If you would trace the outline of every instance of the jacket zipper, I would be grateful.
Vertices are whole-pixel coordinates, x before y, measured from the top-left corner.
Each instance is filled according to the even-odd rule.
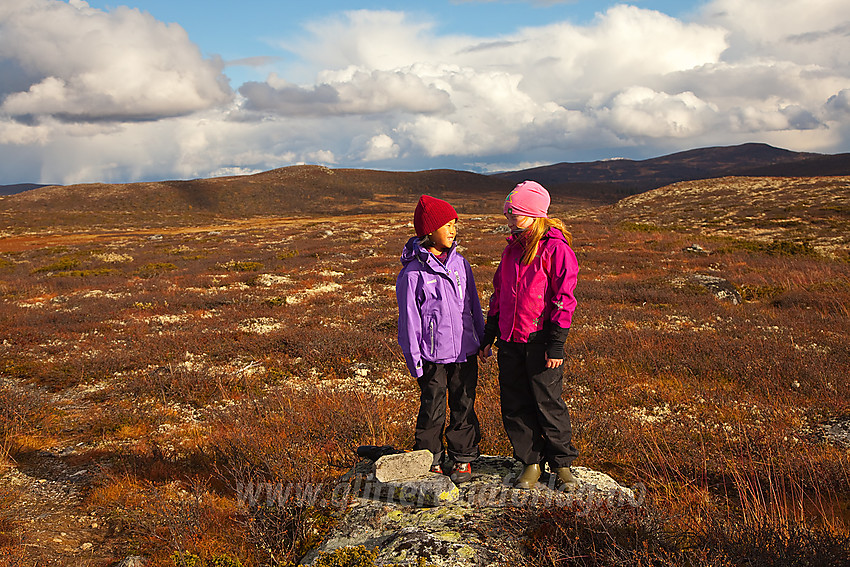
[[[432,356],[436,356],[435,347],[434,326],[434,322],[432,319],[429,324],[429,329],[431,337],[431,354]]]

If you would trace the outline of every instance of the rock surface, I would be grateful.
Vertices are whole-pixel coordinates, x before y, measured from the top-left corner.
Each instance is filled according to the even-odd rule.
[[[556,475],[544,473],[536,490],[515,490],[511,484],[523,468],[520,462],[503,457],[483,456],[473,463],[473,479],[455,488],[456,498],[428,503],[399,500],[398,494],[415,493],[417,484],[434,477],[440,477],[453,486],[447,476],[428,473],[425,478],[382,483],[371,476],[372,461],[364,460],[357,464],[343,479],[352,482],[360,496],[353,499],[341,521],[319,546],[302,559],[302,564],[311,565],[321,552],[331,552],[342,547],[362,545],[369,549],[379,549],[376,564],[414,564],[421,556],[429,565],[442,566],[491,565],[504,550],[494,548],[482,531],[488,522],[496,518],[506,507],[571,506],[580,512],[602,507],[637,507],[643,502],[643,486],[623,487],[606,474],[581,467],[573,467],[573,471],[580,484],[576,490],[568,493],[558,489]]]
[[[375,477],[378,481],[385,482],[396,481],[402,479],[418,477],[428,473],[433,460],[433,454],[427,450],[417,450],[408,452],[382,456],[374,462],[374,471]]]
[[[820,426],[826,439],[838,445],[846,447],[850,447],[850,418],[844,418],[846,419],[836,421],[830,424],[825,424]]]
[[[693,282],[705,288],[715,295],[718,299],[731,302],[734,305],[742,304],[743,300],[738,290],[726,279],[715,276],[700,274],[694,274],[692,277]]]
[[[695,254],[703,256],[709,256],[710,252],[698,244],[694,243],[689,246],[684,248],[683,251],[689,253]]]

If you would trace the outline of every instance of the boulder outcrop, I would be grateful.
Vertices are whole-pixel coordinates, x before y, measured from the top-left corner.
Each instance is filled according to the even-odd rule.
[[[522,490],[513,488],[512,483],[522,469],[522,464],[512,459],[495,456],[483,456],[473,463],[472,481],[455,486],[447,476],[428,472],[420,476],[383,482],[375,478],[375,463],[367,459],[360,461],[340,481],[351,483],[353,497],[341,520],[319,546],[302,559],[302,564],[311,565],[321,553],[328,553],[345,547],[360,546],[377,550],[376,564],[414,564],[422,558],[431,566],[458,566],[490,564],[504,551],[487,538],[483,530],[507,507],[532,508],[546,506],[572,507],[579,513],[606,508],[641,506],[644,497],[643,486],[625,487],[606,474],[582,467],[573,467],[574,474],[579,481],[578,489],[568,492],[559,488],[556,475],[544,473],[536,489]]]

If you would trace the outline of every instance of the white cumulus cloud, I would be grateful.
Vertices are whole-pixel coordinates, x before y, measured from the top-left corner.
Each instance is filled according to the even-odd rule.
[[[0,4],[0,64],[15,80],[1,90],[0,114],[31,119],[48,115],[71,121],[113,121],[150,120],[186,114],[228,102],[232,96],[220,61],[204,59],[181,26],[171,24],[167,25],[138,10],[120,7],[109,13],[93,9],[80,0],[69,3],[53,0],[19,0]]]
[[[361,154],[362,160],[367,162],[392,159],[398,157],[400,150],[399,145],[395,143],[389,135],[385,134],[378,134],[368,139]]]

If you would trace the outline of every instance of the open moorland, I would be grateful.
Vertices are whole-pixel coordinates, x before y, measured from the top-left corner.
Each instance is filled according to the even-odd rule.
[[[295,565],[336,521],[341,512],[292,501],[273,509],[240,505],[235,487],[246,480],[322,482],[338,478],[356,462],[355,448],[365,444],[411,447],[418,394],[396,343],[395,281],[401,247],[412,232],[412,195],[388,196],[372,209],[309,211],[296,215],[224,217],[185,208],[148,226],[124,211],[94,227],[85,211],[57,217],[58,227],[19,209],[4,208],[0,260],[0,565],[111,565],[128,556],[145,556],[149,565]],[[850,551],[850,178],[727,179],[679,183],[606,205],[555,200],[552,213],[570,226],[581,271],[576,293],[579,303],[567,345],[564,395],[572,413],[580,464],[608,473],[624,485],[644,484],[647,498],[638,510],[584,516],[567,509],[505,509],[498,522],[480,526],[482,537],[505,547],[505,563],[532,565],[847,565]],[[451,194],[460,213],[459,239],[486,302],[504,241],[501,201]],[[511,456],[501,421],[495,361],[482,365],[476,407],[483,426],[483,452]],[[706,282],[725,282],[731,292],[718,296]]]

